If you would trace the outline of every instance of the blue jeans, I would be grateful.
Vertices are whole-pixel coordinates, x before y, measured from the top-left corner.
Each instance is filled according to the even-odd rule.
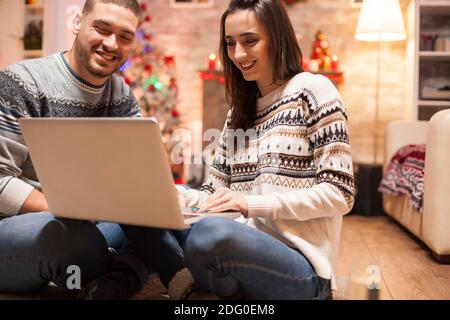
[[[96,225],[91,222],[56,218],[50,213],[31,213],[0,220],[0,292],[11,293],[24,293],[39,290],[51,281],[61,287],[66,288],[66,280],[71,274],[67,274],[67,267],[71,265],[79,265],[81,272],[81,284],[84,284],[96,278],[107,271],[112,261],[112,256],[108,250],[108,246],[120,250],[124,239],[124,235],[119,225],[110,223],[100,223]]]
[[[185,266],[190,270],[196,282],[201,288],[212,292],[219,296],[228,297],[239,294],[251,299],[326,299],[330,291],[330,280],[324,279],[318,276],[309,262],[299,251],[289,247],[277,239],[263,232],[231,220],[220,218],[206,218],[195,224],[188,231],[174,231],[128,226],[122,226],[125,233],[135,253],[146,265],[150,269],[158,273],[163,284],[167,285],[176,272]]]

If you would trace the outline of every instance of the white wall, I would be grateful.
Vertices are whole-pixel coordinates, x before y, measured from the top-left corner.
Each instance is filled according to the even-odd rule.
[[[24,1],[12,0],[0,0],[0,69],[21,59],[22,55],[23,45],[21,38],[23,36],[24,24],[23,22],[24,18]]]
[[[60,51],[70,49],[74,40],[74,36],[70,27],[77,10],[81,10],[84,4],[85,0],[43,0],[45,4],[43,56],[48,55]],[[0,68],[19,61],[23,59],[23,45],[21,39],[24,32],[24,0],[0,0]]]
[[[46,54],[51,54],[56,52],[70,49],[74,40],[74,36],[71,29],[73,20],[77,11],[81,11],[84,4],[85,0],[46,0],[46,10],[45,43],[44,48]]]

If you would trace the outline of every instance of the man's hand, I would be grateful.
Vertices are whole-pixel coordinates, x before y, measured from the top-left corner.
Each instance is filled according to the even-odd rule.
[[[21,208],[19,212],[19,216],[21,214],[47,211],[49,210],[47,202],[44,196],[41,192],[36,189],[33,189],[33,190],[25,201]]]
[[[242,194],[232,191],[228,188],[220,188],[213,194],[200,206],[199,210],[200,212],[208,210],[213,213],[217,213],[227,211],[240,211],[246,218],[248,213],[248,206],[247,202],[245,198]]]

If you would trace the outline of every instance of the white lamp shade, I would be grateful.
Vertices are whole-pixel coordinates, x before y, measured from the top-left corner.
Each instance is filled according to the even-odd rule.
[[[384,41],[397,41],[406,39],[405,29],[402,14],[398,0],[364,0],[362,6],[359,16],[355,36],[356,40],[377,42]]]

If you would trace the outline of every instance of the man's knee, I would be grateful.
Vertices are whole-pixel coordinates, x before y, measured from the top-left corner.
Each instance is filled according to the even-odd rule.
[[[63,265],[77,265],[86,270],[94,269],[105,264],[108,257],[108,253],[106,241],[101,233],[92,222],[58,218],[49,213],[36,214],[32,219],[35,223],[34,230],[29,230],[32,234],[29,245],[35,248],[37,256],[58,262]]]
[[[70,266],[80,267],[82,281],[88,281],[105,271],[110,262],[106,242],[100,232],[93,223],[66,219],[58,219],[49,213],[33,213],[6,219],[1,222],[1,239],[5,240],[0,247],[1,255],[16,263],[18,268],[24,272],[29,273],[37,272],[35,276],[29,275],[28,286],[36,286],[47,279],[63,286],[68,275],[67,271]]]
[[[49,220],[42,226],[41,234],[36,238],[38,249],[43,256],[47,256],[59,261],[65,266],[75,265],[79,266],[81,270],[89,273],[107,264],[109,258],[107,244],[105,239],[93,222],[54,218]]]

